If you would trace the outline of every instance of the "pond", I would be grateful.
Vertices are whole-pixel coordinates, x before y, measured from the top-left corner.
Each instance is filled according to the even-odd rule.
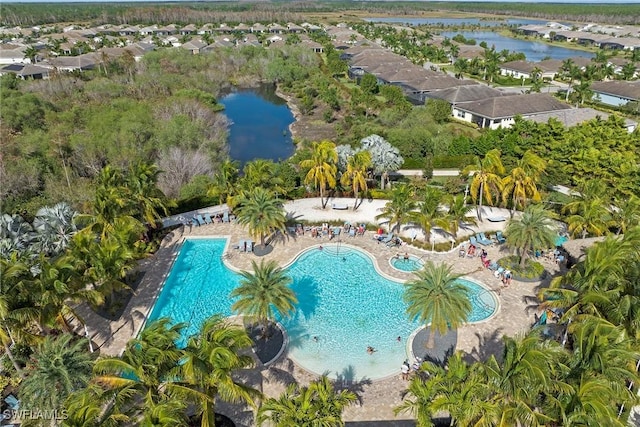
[[[501,20],[493,20],[468,17],[462,18],[418,18],[396,17],[386,17],[382,18],[365,18],[364,20],[368,22],[391,23],[397,23],[415,26],[419,25],[450,26],[475,25],[485,27],[494,27],[506,25],[514,25],[518,26],[525,25],[545,25],[548,21],[544,20],[528,19],[520,19],[512,18]]]
[[[461,33],[467,39],[475,39],[478,45],[484,41],[489,47],[494,46],[497,52],[505,49],[516,52],[521,52],[525,54],[527,60],[537,62],[547,58],[563,60],[572,57],[581,57],[592,58],[595,54],[585,51],[555,46],[540,42],[510,38],[490,31],[466,31],[460,32],[454,31],[440,32],[441,36],[452,38]]]
[[[276,161],[290,157],[295,150],[289,130],[289,126],[295,119],[285,100],[275,95],[275,86],[265,86],[254,88],[238,88],[222,97],[219,101],[225,108],[224,113],[231,121],[229,140],[230,155],[231,159],[239,161],[242,167],[245,163],[258,158]]]

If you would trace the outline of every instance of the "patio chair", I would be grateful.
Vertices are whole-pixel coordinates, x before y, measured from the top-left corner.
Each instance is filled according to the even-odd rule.
[[[229,223],[230,221],[229,217],[229,213],[228,211],[224,211],[222,221],[225,223]]]
[[[197,222],[198,220],[199,225],[205,225],[206,223],[204,219],[201,214],[199,214],[196,216]]]
[[[355,237],[356,235],[356,230],[355,228],[351,228],[349,231],[349,236],[351,237]]]
[[[211,215],[209,213],[205,213],[207,214],[204,214],[204,219],[207,224],[212,224],[213,222]]]
[[[246,241],[246,252],[253,252],[253,248],[254,242],[250,240],[248,241]]]
[[[474,247],[479,247],[479,244],[475,236],[470,236],[469,240],[471,245],[476,246]]]
[[[246,248],[246,243],[244,240],[240,240],[238,244],[233,247],[233,249],[236,249],[240,251],[240,252],[244,252]]]
[[[484,232],[481,232],[477,234],[478,240],[480,243],[486,246],[491,245],[493,242],[485,236]]]
[[[499,244],[505,243],[506,242],[506,238],[503,236],[502,231],[497,231],[496,234],[496,238]]]
[[[9,394],[4,400],[5,402],[11,410],[19,410],[20,405],[20,401],[12,394]]]
[[[383,243],[387,244],[393,240],[394,236],[394,234],[392,233],[388,235],[384,238],[385,239],[379,240]]]
[[[196,218],[192,218],[191,221],[192,224],[197,227],[200,225],[198,221],[197,222]]]

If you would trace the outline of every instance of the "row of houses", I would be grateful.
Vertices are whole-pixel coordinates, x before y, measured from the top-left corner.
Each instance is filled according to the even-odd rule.
[[[549,59],[537,62],[527,61],[514,61],[506,62],[500,65],[500,74],[504,76],[509,76],[519,79],[528,79],[532,77],[535,72],[539,73],[539,77],[545,80],[553,80],[563,72],[564,61],[556,59]],[[608,59],[606,65],[611,67],[614,74],[621,75],[625,67],[629,64],[634,64],[630,60],[623,58],[613,57]],[[585,71],[588,66],[596,64],[591,59],[582,57],[567,58],[581,71]],[[638,67],[634,63],[635,71],[632,78],[637,77],[640,73]]]
[[[349,76],[354,79],[359,79],[367,73],[375,76],[379,84],[391,84],[402,88],[407,97],[417,104],[422,104],[428,99],[444,100],[450,104],[453,117],[462,121],[475,124],[480,128],[489,128],[510,127],[515,121],[516,116],[538,121],[547,121],[553,117],[569,127],[598,116],[604,119],[609,115],[592,109],[574,108],[548,94],[509,94],[473,80],[455,78],[443,73],[415,65],[405,58],[372,43],[368,43],[344,50],[342,57],[349,62]],[[619,96],[617,105],[640,99],[635,88],[640,88],[640,82],[600,82],[593,87],[594,94],[604,102],[614,99],[616,92]],[[628,120],[627,129],[633,132],[637,123]],[[603,92],[609,92],[605,97]]]
[[[584,45],[591,45],[605,49],[624,50],[632,51],[636,49],[640,49],[640,35],[635,37],[614,36],[598,33],[586,31],[563,30],[558,28],[546,25],[525,25],[518,27],[518,31],[525,35],[540,37],[546,39],[557,41],[573,42]]]
[[[289,33],[302,33],[322,30],[323,27],[306,22],[299,25],[295,23],[290,22],[285,24],[274,23],[266,24],[259,23],[249,24],[241,23],[232,27],[224,23],[218,24],[209,23],[202,25],[190,24],[183,26],[172,24],[164,26],[153,25],[149,26],[106,24],[89,28],[82,28],[74,25],[62,28],[62,34],[75,35],[90,38],[101,35],[118,36],[124,37],[138,35],[145,37],[151,35],[161,36],[174,35],[198,35],[239,32],[280,34]],[[0,28],[0,35],[19,36],[31,36],[51,32],[54,28],[30,27],[32,28],[13,27],[11,28]]]

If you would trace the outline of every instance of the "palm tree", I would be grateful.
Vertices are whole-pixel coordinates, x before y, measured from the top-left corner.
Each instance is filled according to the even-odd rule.
[[[561,67],[561,70],[564,77],[569,79],[569,83],[565,97],[565,101],[568,102],[570,94],[574,80],[580,76],[580,70],[575,64],[571,58],[567,58],[569,59],[564,60]]]
[[[470,206],[465,205],[463,196],[461,195],[455,196],[449,198],[448,209],[446,217],[447,225],[448,223],[447,231],[453,234],[453,237],[457,239],[459,230],[461,226],[472,225],[477,225],[477,219],[469,215],[474,208]]]
[[[588,235],[601,236],[608,232],[610,227],[615,226],[610,213],[607,202],[598,196],[592,196],[589,194],[581,193],[576,200],[567,204],[563,207],[562,212],[566,214],[570,214],[566,219],[568,226],[568,230],[572,236],[580,235],[583,239]]]
[[[541,342],[537,332],[531,332],[527,336],[514,338],[504,337],[504,348],[501,363],[492,355],[482,367],[485,382],[491,389],[493,395],[491,400],[497,404],[498,413],[496,418],[500,421],[494,425],[544,425],[551,421],[550,417],[538,410],[537,405],[541,396],[555,396],[567,386],[559,381],[552,381],[554,370],[562,356],[564,350],[554,341],[547,341]]]
[[[616,234],[626,234],[628,230],[640,225],[640,197],[632,195],[628,198],[620,201],[616,203],[616,207],[612,209],[611,213],[613,217],[612,219],[618,229]]]
[[[520,267],[524,268],[527,257],[537,249],[546,249],[554,246],[556,235],[555,226],[551,218],[551,213],[539,205],[532,205],[527,208],[519,219],[511,219],[507,225],[505,231],[507,238],[506,244],[510,247],[516,249],[520,258]]]
[[[236,212],[237,220],[239,224],[247,226],[251,236],[257,239],[259,238],[262,246],[266,246],[266,236],[278,230],[286,234],[286,217],[281,204],[271,193],[261,187],[257,187],[246,194],[240,202],[241,205]]]
[[[417,278],[405,284],[403,299],[408,304],[407,313],[411,319],[417,319],[426,325],[430,324],[430,336],[428,346],[433,348],[435,341],[435,334],[436,330],[440,335],[451,329],[456,329],[467,321],[472,307],[469,298],[469,290],[457,280],[459,276],[452,273],[451,267],[445,264],[435,264],[429,260],[422,269],[416,273]]]
[[[254,406],[254,399],[261,395],[258,391],[234,379],[234,373],[253,366],[253,360],[250,356],[243,352],[252,345],[251,339],[242,328],[230,325],[219,315],[205,320],[198,334],[190,338],[180,363],[181,374],[190,390],[184,392],[196,406],[196,414],[201,420],[201,427],[213,427],[215,423],[215,400],[219,398],[224,401],[234,403],[245,402]],[[198,392],[192,394],[191,389]]]
[[[425,236],[425,242],[429,242],[431,239],[431,231],[433,226],[437,226],[444,229],[448,229],[449,225],[447,221],[446,216],[439,208],[441,202],[443,198],[442,192],[438,189],[434,187],[426,186],[422,194],[422,199],[418,203],[418,210],[410,212],[409,215],[410,220],[415,222],[421,226]]]
[[[526,207],[527,201],[532,200],[538,202],[542,199],[537,188],[537,184],[546,167],[546,161],[535,154],[531,150],[527,150],[524,154],[522,158],[517,161],[516,167],[514,167],[509,175],[502,179],[502,199],[506,205],[510,199],[512,206],[512,213],[519,207]]]
[[[141,332],[140,337],[129,341],[121,357],[108,357],[97,360],[94,365],[94,379],[91,381],[100,387],[104,393],[98,395],[110,399],[118,413],[129,416],[133,419],[144,416],[145,412],[154,410],[154,406],[162,402],[175,399],[176,393],[183,393],[187,387],[181,383],[178,373],[179,362],[185,355],[184,351],[179,349],[176,344],[185,325],[179,324],[171,326],[168,318],[162,318],[150,324]]]
[[[158,177],[161,172],[156,165],[142,161],[134,164],[129,172],[126,181],[126,186],[130,192],[129,197],[135,208],[135,213],[134,217],[141,219],[147,223],[150,227],[155,228],[157,222],[161,217],[160,213],[168,215],[168,207],[175,204],[167,202],[165,194],[157,187]]]
[[[416,202],[414,199],[414,192],[411,186],[403,183],[392,189],[391,198],[385,205],[380,214],[376,215],[376,219],[389,219],[390,225],[390,232],[396,229],[399,234],[402,230],[402,225],[408,217],[410,213],[416,208]],[[394,224],[393,228],[390,224]]]
[[[578,86],[574,87],[574,91],[572,93],[572,98],[576,105],[577,106],[583,104],[586,100],[590,100],[593,96],[593,92],[591,88],[591,81],[583,79]]]
[[[348,158],[346,170],[341,177],[340,182],[346,186],[351,185],[353,190],[355,199],[354,210],[356,210],[359,205],[358,200],[359,190],[366,192],[368,188],[367,183],[367,170],[371,164],[371,154],[367,151],[363,150],[354,153],[351,157]],[[363,199],[362,197],[359,202],[362,203]]]
[[[493,196],[495,193],[499,194],[502,189],[502,184],[500,175],[504,174],[504,167],[500,159],[501,153],[499,149],[492,149],[486,153],[483,159],[476,158],[475,163],[464,168],[461,174],[465,176],[473,175],[470,187],[470,193],[474,202],[478,201],[477,217],[482,223],[482,209],[483,199],[485,199],[489,205],[493,205]]]
[[[210,197],[218,197],[218,204],[229,203],[229,198],[236,194],[236,185],[238,178],[238,162],[226,159],[220,165],[216,173],[214,174],[213,185],[208,191],[207,195]]]
[[[312,184],[319,188],[322,207],[324,209],[328,200],[324,202],[324,192],[327,188],[332,188],[336,186],[337,160],[336,146],[333,142],[325,140],[325,141],[312,143],[312,155],[311,159],[304,160],[300,163],[300,167],[304,169],[308,169],[304,182],[308,185]]]
[[[289,286],[293,280],[273,260],[266,262],[262,259],[259,265],[252,260],[253,273],[246,271],[241,271],[242,278],[239,286],[231,292],[230,298],[239,298],[232,306],[232,310],[254,318],[263,325],[264,330],[268,332],[268,323],[274,321],[277,314],[281,316],[289,316],[294,312],[297,301],[296,295]]]
[[[287,427],[291,426],[306,427],[322,426],[329,427],[336,427],[345,426],[341,416],[345,408],[356,401],[357,397],[353,392],[346,390],[336,391],[327,377],[323,376],[318,380],[313,382],[307,387],[302,387],[295,383],[288,386],[285,392],[278,398],[268,398],[259,410],[256,419],[258,424],[262,425],[268,421],[275,427]]]
[[[88,344],[87,339],[76,339],[72,334],[64,334],[56,337],[47,337],[38,346],[31,358],[27,367],[28,375],[20,384],[19,393],[22,408],[36,410],[42,408],[58,409],[63,407],[63,403],[70,394],[87,386],[91,376],[93,359],[86,349]]]

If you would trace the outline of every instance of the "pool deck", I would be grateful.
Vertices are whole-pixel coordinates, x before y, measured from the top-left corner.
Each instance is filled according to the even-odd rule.
[[[110,321],[96,314],[86,307],[80,306],[78,310],[85,320],[94,345],[105,355],[120,355],[129,340],[134,337],[143,326],[184,239],[202,237],[228,237],[230,244],[225,262],[234,269],[250,270],[252,260],[275,260],[281,265],[289,264],[300,252],[314,246],[336,244],[351,245],[365,250],[373,256],[379,270],[385,275],[404,280],[411,279],[413,274],[399,271],[391,267],[389,259],[399,253],[401,257],[405,252],[420,258],[450,264],[455,273],[462,274],[482,283],[497,297],[500,307],[496,315],[486,321],[461,327],[458,331],[456,350],[462,350],[470,360],[486,359],[490,354],[501,355],[503,335],[513,336],[528,330],[534,321],[537,300],[535,296],[541,286],[546,286],[547,282],[526,283],[514,281],[510,287],[504,288],[491,272],[481,267],[480,258],[459,258],[457,250],[444,254],[428,252],[406,245],[393,249],[374,240],[372,231],[362,236],[351,237],[343,235],[330,241],[328,237],[314,238],[308,233],[302,236],[278,236],[272,243],[274,250],[260,258],[251,253],[242,253],[230,248],[240,240],[249,238],[246,230],[234,223],[217,223],[198,227],[180,227],[167,235],[155,256],[142,261],[137,268],[143,278],[120,319]],[[410,414],[393,415],[393,409],[400,404],[408,383],[402,379],[398,365],[398,374],[392,377],[375,381],[346,378],[338,382],[337,386],[349,388],[358,394],[360,402],[345,410],[344,418],[348,425],[365,425],[374,421],[390,421],[385,426],[400,426],[415,425]],[[279,396],[292,381],[304,385],[318,377],[294,364],[285,354],[269,368],[259,366],[247,374],[246,380],[269,397]],[[253,413],[246,408],[221,402],[216,409],[235,420],[237,426],[253,426]],[[503,245],[486,248],[491,260],[507,255],[507,248]],[[551,277],[560,271],[554,262],[544,261]]]

